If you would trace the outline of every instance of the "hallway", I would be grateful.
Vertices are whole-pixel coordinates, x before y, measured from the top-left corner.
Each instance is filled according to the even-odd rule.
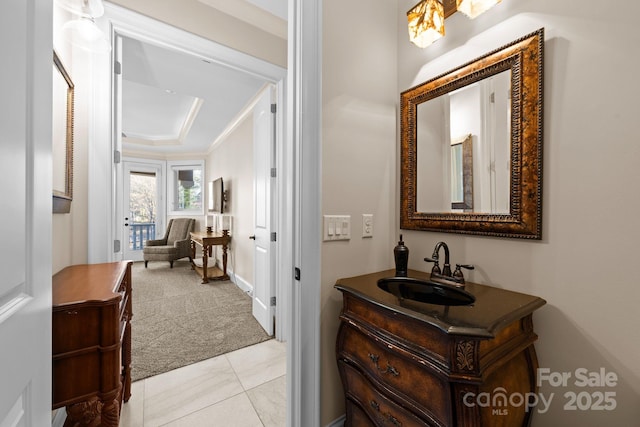
[[[131,400],[122,407],[120,427],[154,427],[158,426],[209,427],[222,426],[245,427],[284,427],[286,420],[286,343],[270,340],[133,383]]]

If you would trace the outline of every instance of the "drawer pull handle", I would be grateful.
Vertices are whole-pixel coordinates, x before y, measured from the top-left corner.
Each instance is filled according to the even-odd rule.
[[[381,413],[382,416],[386,418],[381,420],[384,424],[387,420],[390,422],[394,425],[397,426],[402,426],[402,424],[399,420],[389,413],[388,412],[384,414],[380,412],[380,407],[378,403],[374,400],[371,400],[370,403],[371,407],[377,411]]]
[[[74,310],[73,310],[66,311],[66,314],[71,315],[77,315],[78,313],[79,312]]]
[[[377,370],[383,374],[390,374],[394,376],[399,376],[399,372],[395,367],[391,365],[387,362],[387,367],[383,370],[379,365],[379,356],[371,353],[367,355],[374,364]]]

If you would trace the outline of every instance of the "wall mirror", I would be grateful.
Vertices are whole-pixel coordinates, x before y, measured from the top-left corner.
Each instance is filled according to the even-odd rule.
[[[531,239],[541,239],[542,171],[542,100],[544,29],[535,32],[435,78],[402,92],[401,101],[401,228]]]
[[[73,189],[73,134],[74,116],[73,112],[74,104],[74,86],[68,73],[56,53],[54,51],[53,56],[54,69],[53,74],[52,113],[52,126],[53,194],[53,213],[70,213]]]

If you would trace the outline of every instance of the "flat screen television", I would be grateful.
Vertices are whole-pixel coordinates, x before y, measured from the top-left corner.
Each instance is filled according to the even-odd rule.
[[[209,212],[224,213],[224,206],[225,198],[223,178],[221,177],[209,182],[209,199],[208,208]]]

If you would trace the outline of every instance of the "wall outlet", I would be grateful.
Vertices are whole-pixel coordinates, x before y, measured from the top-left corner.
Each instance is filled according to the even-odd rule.
[[[373,214],[362,214],[362,237],[364,238],[373,237]]]
[[[323,215],[323,241],[350,240],[351,236],[351,219],[350,215]]]

